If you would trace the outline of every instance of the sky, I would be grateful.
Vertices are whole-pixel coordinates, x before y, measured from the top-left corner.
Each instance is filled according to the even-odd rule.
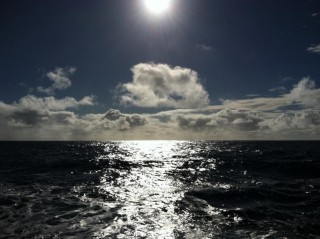
[[[45,0],[0,0],[0,140],[111,140],[146,139],[195,140],[320,140],[320,0],[172,0],[168,8],[161,12],[155,12],[148,8],[145,0]]]

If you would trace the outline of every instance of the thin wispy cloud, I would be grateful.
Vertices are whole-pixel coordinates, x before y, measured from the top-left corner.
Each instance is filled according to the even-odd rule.
[[[204,51],[212,51],[213,49],[213,47],[208,45],[202,44],[196,44],[196,47],[201,50]]]
[[[258,97],[261,95],[257,94],[247,94],[246,97],[251,98]]]
[[[284,107],[295,105],[299,105],[304,108],[305,107],[319,108],[320,102],[320,89],[316,87],[315,81],[308,77],[303,77],[297,84],[293,85],[293,87],[288,93],[284,93],[278,96],[274,97],[259,97],[251,99],[237,100],[230,100],[226,99],[222,101],[223,106],[225,107],[237,109],[242,108],[248,108],[261,111],[276,111]]]
[[[313,45],[307,48],[307,51],[314,53],[316,53],[320,54],[320,44],[316,45]]]
[[[196,47],[201,50],[206,51],[212,51],[213,49],[213,47],[209,45],[201,44],[196,44]]]
[[[277,87],[269,89],[270,92],[274,92],[283,93],[287,91],[288,90],[284,87],[282,86],[278,86],[280,87]]]

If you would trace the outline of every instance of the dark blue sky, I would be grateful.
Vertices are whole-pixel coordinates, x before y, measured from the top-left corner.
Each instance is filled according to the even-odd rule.
[[[0,79],[2,85],[0,89],[0,100],[10,104],[28,93],[28,88],[51,83],[44,77],[46,72],[52,71],[57,67],[76,67],[77,71],[71,78],[72,86],[64,91],[56,92],[56,97],[71,96],[77,98],[92,94],[97,96],[98,105],[89,110],[95,112],[114,106],[114,96],[112,92],[120,82],[124,83],[132,80],[131,66],[145,62],[164,63],[174,66],[186,67],[197,71],[213,103],[218,103],[218,98],[237,99],[244,98],[249,94],[258,94],[262,96],[269,96],[273,94],[269,89],[281,86],[289,88],[305,76],[310,76],[319,86],[320,80],[320,58],[319,54],[306,51],[309,46],[320,44],[320,13],[320,1],[270,0],[176,0],[173,9],[164,16],[151,16],[144,8],[141,0],[68,0],[64,1],[48,0],[1,0],[0,5]],[[206,45],[209,49],[205,50],[200,45]],[[284,82],[283,78],[291,80]]]

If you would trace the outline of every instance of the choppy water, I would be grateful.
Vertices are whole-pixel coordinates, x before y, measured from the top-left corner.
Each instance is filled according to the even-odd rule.
[[[203,141],[195,142],[173,141],[123,141],[115,142],[0,142],[0,238],[199,238],[320,238],[320,142],[211,142]]]

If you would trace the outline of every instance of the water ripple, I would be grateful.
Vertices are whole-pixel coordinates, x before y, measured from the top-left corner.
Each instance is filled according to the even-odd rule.
[[[120,141],[116,142],[1,142],[0,153],[0,238],[199,238],[314,238],[320,235],[320,199],[319,158],[320,152],[317,142],[224,142],[150,141]]]

